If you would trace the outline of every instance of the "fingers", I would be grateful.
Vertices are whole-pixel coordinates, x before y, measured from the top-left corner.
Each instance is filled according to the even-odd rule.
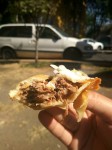
[[[72,140],[72,134],[61,125],[57,120],[53,118],[53,116],[49,114],[45,109],[43,112],[42,110],[39,114],[39,119],[42,124],[54,135],[66,145],[68,146],[71,142]]]
[[[95,92],[90,92],[89,94],[88,109],[94,113],[99,116],[104,120],[109,123],[112,124],[112,100],[102,95]]]
[[[75,132],[77,129],[79,124],[78,124],[74,113],[73,115],[69,110],[68,113],[69,114],[65,115],[66,113],[65,114],[65,110],[62,109],[57,107],[55,107],[53,108],[47,109],[46,111],[51,114],[52,114],[52,115],[57,121],[63,125],[64,125],[65,128],[72,132]],[[70,110],[72,109],[70,108],[69,108]]]

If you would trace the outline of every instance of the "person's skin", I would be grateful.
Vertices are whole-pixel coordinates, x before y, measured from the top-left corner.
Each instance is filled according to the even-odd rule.
[[[80,123],[76,123],[76,113],[74,109],[73,108],[72,104],[69,105],[69,113],[70,114],[65,117],[64,116],[64,112],[62,109],[58,108],[51,108],[46,110],[40,111],[39,115],[39,119],[44,126],[55,136],[66,145],[66,147],[70,150],[112,150],[112,100],[102,95],[95,92],[90,92],[89,94],[88,105],[87,109]]]

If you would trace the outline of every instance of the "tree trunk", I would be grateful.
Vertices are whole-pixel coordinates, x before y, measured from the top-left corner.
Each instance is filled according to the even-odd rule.
[[[82,0],[84,1],[79,4],[81,5],[78,5],[78,9],[80,10],[79,19],[78,17],[79,27],[79,37],[83,37],[85,34],[85,32],[86,28],[85,30],[86,26],[86,0]]]

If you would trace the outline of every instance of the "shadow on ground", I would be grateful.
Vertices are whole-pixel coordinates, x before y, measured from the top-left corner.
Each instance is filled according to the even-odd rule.
[[[103,67],[111,67],[112,65],[112,61],[103,61],[89,60],[84,60],[83,59],[84,63],[88,63],[96,66]]]
[[[7,64],[20,63],[20,60],[18,59],[0,59],[0,64]]]
[[[110,71],[105,71],[97,73],[90,75],[92,77],[98,77],[102,79],[102,81],[101,86],[104,87],[112,88],[112,70],[108,70]]]

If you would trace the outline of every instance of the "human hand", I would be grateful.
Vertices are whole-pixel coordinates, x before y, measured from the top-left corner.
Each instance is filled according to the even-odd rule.
[[[65,117],[64,118],[64,113],[65,113],[63,109],[57,107],[51,108],[44,110],[39,113],[39,119],[44,126],[55,136],[66,145],[69,150],[112,150],[112,100],[102,95],[95,92],[90,92],[89,94],[88,105],[87,110],[86,110],[82,119],[79,123],[76,120],[76,114],[75,109],[74,109],[72,104],[70,104],[68,108],[69,114]]]

